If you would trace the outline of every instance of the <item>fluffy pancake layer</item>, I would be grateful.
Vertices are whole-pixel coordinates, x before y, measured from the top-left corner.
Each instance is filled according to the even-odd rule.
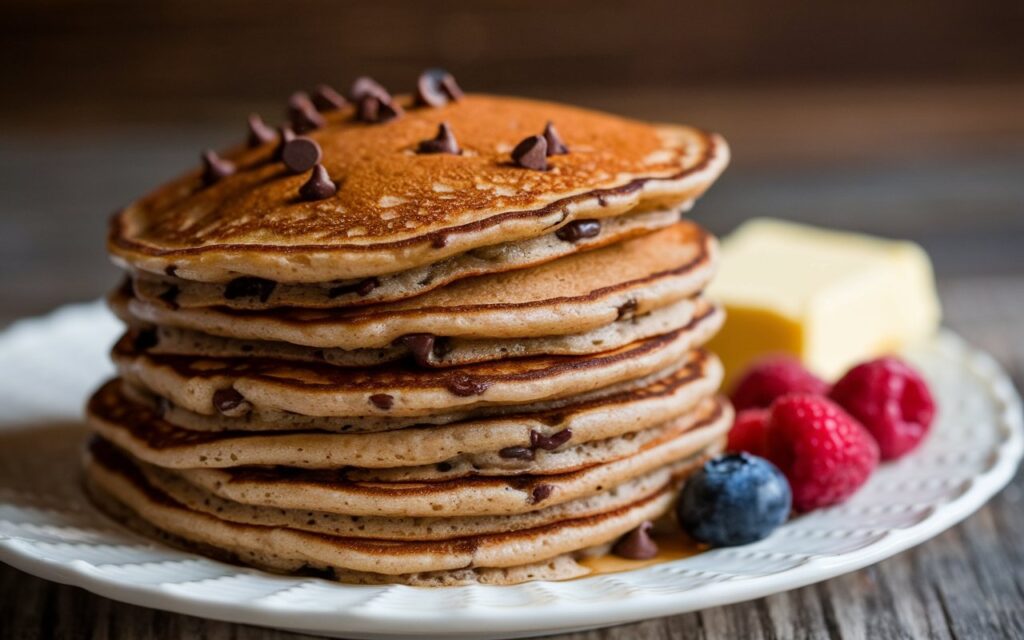
[[[416,334],[483,339],[536,337],[584,333],[607,325],[625,316],[640,315],[695,295],[705,287],[713,275],[717,248],[714,238],[692,223],[680,222],[665,229],[603,248],[574,255],[531,268],[464,280],[408,300],[369,307],[336,310],[290,309],[250,312],[217,307],[189,308],[132,298],[123,303],[132,317],[150,323],[200,331],[207,334],[248,340],[278,341],[318,348],[352,349],[386,348],[404,336]]]
[[[440,108],[408,108],[403,117],[378,125],[355,121],[351,107],[325,115],[327,126],[306,134],[322,147],[324,168],[341,187],[330,199],[306,203],[296,196],[305,176],[293,175],[273,159],[273,144],[226,154],[239,170],[212,185],[204,186],[199,172],[190,173],[129,206],[113,218],[107,249],[124,264],[153,273],[172,272],[186,280],[223,283],[239,276],[254,276],[280,282],[318,282],[377,276],[436,262],[475,248],[540,236],[577,219],[612,217],[637,208],[669,208],[699,196],[728,163],[728,150],[722,138],[687,127],[657,126],[557,104],[488,96],[469,96]],[[547,121],[556,123],[572,152],[551,158],[548,171],[527,170],[510,162],[509,152],[522,138],[542,132]],[[441,122],[448,122],[464,151],[458,155],[414,153],[420,141],[432,137]]]

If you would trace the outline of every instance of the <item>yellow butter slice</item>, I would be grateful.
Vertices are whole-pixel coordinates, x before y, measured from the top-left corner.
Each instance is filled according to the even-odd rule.
[[[833,231],[771,219],[750,219],[722,242],[721,269],[709,289],[709,296],[725,305],[728,314],[725,326],[709,345],[720,356],[726,366],[726,385],[735,379],[753,361],[771,353],[788,353],[800,357],[809,368],[830,381],[859,361],[898,349],[935,334],[941,314],[931,263],[926,253],[916,243],[883,239],[854,233]]]

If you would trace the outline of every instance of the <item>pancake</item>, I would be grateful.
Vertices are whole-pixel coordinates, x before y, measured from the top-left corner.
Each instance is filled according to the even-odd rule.
[[[548,438],[568,429],[572,437],[562,445],[575,445],[651,428],[681,416],[717,389],[722,374],[718,361],[695,351],[683,367],[644,388],[542,412],[470,420],[444,425],[422,425],[378,433],[344,434],[309,431],[191,431],[165,420],[152,404],[140,403],[124,393],[120,380],[111,380],[93,395],[86,412],[94,430],[141,460],[171,468],[277,465],[307,468],[335,468],[345,466],[380,468],[441,463],[459,456],[499,451],[510,448],[535,449],[534,438]]]
[[[621,396],[630,399],[626,394],[664,383],[671,389],[676,389],[675,377],[685,370],[689,356],[649,375],[622,382],[582,394],[518,405],[505,406],[501,405],[464,408],[445,411],[436,411],[420,416],[308,416],[286,411],[254,407],[246,415],[231,417],[218,413],[210,415],[199,414],[180,407],[127,380],[122,378],[122,391],[128,399],[154,408],[168,423],[194,432],[215,432],[228,431],[267,432],[322,431],[332,433],[378,433],[413,427],[420,427],[494,418],[514,418],[519,415],[544,413],[551,415],[541,419],[558,423],[562,411],[581,404],[601,399]],[[700,360],[707,359],[707,352],[697,351],[692,354]],[[721,366],[716,359],[710,362],[716,370]]]
[[[128,321],[140,326],[135,331],[148,331],[151,327],[155,344],[148,349],[150,353],[202,357],[248,357],[269,358],[299,362],[324,363],[345,367],[364,367],[412,358],[419,366],[438,367],[459,366],[507,358],[541,355],[586,355],[614,349],[684,327],[696,316],[707,312],[708,302],[700,297],[685,299],[638,316],[627,315],[616,321],[585,333],[529,338],[479,339],[426,337],[419,350],[412,351],[404,340],[400,340],[385,348],[373,349],[322,349],[285,343],[224,338],[186,329],[164,326],[140,325],[127,315]],[[127,313],[122,304],[111,301],[119,316]]]
[[[462,280],[418,297],[393,303],[337,310],[281,309],[249,312],[218,307],[198,308],[175,308],[173,304],[153,303],[134,298],[126,302],[131,315],[146,322],[246,340],[278,341],[319,348],[355,349],[388,347],[395,341],[410,334],[487,339],[580,334],[609,324],[625,316],[639,315],[698,294],[709,283],[714,271],[717,249],[714,238],[692,223],[680,222],[671,227],[599,249],[576,254],[532,268]]]
[[[352,468],[345,471],[346,479],[358,482],[433,482],[458,478],[564,474],[624,459],[656,444],[677,438],[703,420],[716,403],[712,398],[705,398],[703,402],[686,414],[678,416],[663,424],[643,429],[585,442],[575,442],[573,437],[566,443],[551,450],[538,446],[533,448],[529,458],[509,457],[496,450],[478,453],[464,453],[437,464],[368,469]]]
[[[105,451],[102,446],[93,446],[86,469],[93,486],[125,506],[146,522],[173,535],[240,555],[239,551],[261,554],[269,560],[281,562],[280,569],[291,571],[302,565],[390,575],[463,569],[471,567],[513,567],[545,561],[557,556],[613,541],[642,522],[657,519],[670,508],[675,493],[668,488],[635,502],[603,513],[555,522],[541,527],[445,540],[392,542],[381,540],[337,537],[286,528],[234,523],[197,511],[191,511],[151,484],[128,457],[118,457],[116,451]]]
[[[567,519],[585,517],[613,510],[651,496],[669,487],[676,487],[683,478],[703,463],[705,458],[699,455],[671,468],[661,468],[618,485],[602,493],[527,513],[508,515],[437,517],[395,517],[353,516],[317,511],[260,507],[227,500],[192,484],[158,467],[135,459],[134,463],[142,472],[148,482],[191,510],[200,511],[231,522],[268,526],[281,526],[334,536],[391,540],[448,540],[454,538],[538,527]]]
[[[168,275],[136,271],[132,276],[136,297],[151,303],[165,302],[169,291],[174,291],[174,303],[182,308],[202,307],[219,305],[235,309],[266,309],[278,307],[335,308],[364,305],[399,300],[419,295],[463,278],[507,271],[533,266],[574,253],[608,245],[671,225],[681,219],[678,209],[628,214],[602,220],[597,236],[563,241],[554,231],[538,237],[476,249],[435,262],[392,274],[354,280],[301,284],[283,284],[270,281],[259,287],[253,287],[258,293],[245,289],[243,280],[232,280],[236,284],[195,282]]]
[[[659,126],[551,103],[472,94],[440,108],[414,107],[409,99],[399,99],[407,109],[403,116],[378,125],[356,121],[352,106],[323,115],[327,126],[307,133],[322,148],[322,165],[339,188],[334,196],[309,203],[296,196],[308,176],[290,174],[281,163],[272,161],[275,144],[231,151],[225,155],[239,170],[205,187],[199,171],[191,172],[125,208],[111,220],[107,248],[120,264],[155,273],[171,273],[191,281],[224,282],[245,275],[286,283],[314,283],[377,276],[437,262],[472,249],[544,235],[575,220],[615,217],[628,211],[670,208],[700,195],[725,168],[729,152],[722,138],[689,127]],[[541,133],[548,121],[556,124],[571,153],[549,157],[547,172],[525,169],[510,162],[510,150],[524,138]],[[463,149],[460,155],[414,153],[420,141],[433,137],[440,123],[447,121]]]
[[[186,481],[228,500],[259,506],[329,512],[348,515],[419,517],[506,515],[530,512],[601,493],[621,483],[696,455],[719,453],[724,448],[725,438],[732,421],[732,409],[726,401],[719,400],[692,428],[673,438],[649,443],[640,451],[627,458],[560,475],[496,477],[469,477],[443,481],[398,483],[358,482],[347,479],[345,471],[318,471],[271,467],[168,470]]]
[[[500,405],[521,405],[580,394],[649,375],[682,361],[688,351],[701,345],[717,331],[724,314],[714,306],[706,316],[695,318],[687,327],[603,353],[584,356],[543,356],[484,363],[438,371],[392,364],[371,368],[344,368],[267,359],[194,358],[183,356],[156,355],[143,351],[127,336],[115,345],[112,356],[122,376],[134,385],[140,385],[190,411],[211,416],[216,411],[214,394],[230,395],[232,413],[245,413],[253,407],[298,413],[307,416],[424,416],[436,412]]]

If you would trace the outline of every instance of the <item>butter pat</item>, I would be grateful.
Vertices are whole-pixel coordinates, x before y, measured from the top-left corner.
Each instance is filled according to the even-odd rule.
[[[813,371],[831,382],[853,364],[932,336],[937,329],[941,315],[931,263],[921,247],[911,242],[887,240],[853,233],[831,231],[770,219],[752,219],[722,242],[721,267],[707,294],[725,305],[728,314],[724,327],[708,346],[720,356],[726,368],[726,385],[735,379],[751,362],[767,354],[784,352],[798,356]]]

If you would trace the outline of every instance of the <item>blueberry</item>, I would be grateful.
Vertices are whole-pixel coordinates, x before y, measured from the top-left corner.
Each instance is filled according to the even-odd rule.
[[[709,461],[688,479],[677,506],[678,519],[683,529],[694,539],[715,546],[732,546],[750,543],[765,538],[788,518],[791,507],[791,492],[785,477],[773,464],[762,458],[745,453],[738,453],[721,456]]]

